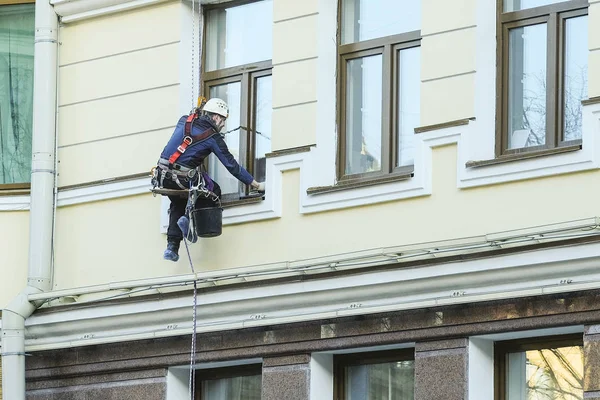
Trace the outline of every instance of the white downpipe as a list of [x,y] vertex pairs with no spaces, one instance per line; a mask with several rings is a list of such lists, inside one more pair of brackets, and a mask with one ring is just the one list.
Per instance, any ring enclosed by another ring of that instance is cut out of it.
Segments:
[[58,18],[49,1],[36,1],[35,10],[34,81],[33,104],[31,195],[28,283],[24,290],[3,310],[2,349],[3,397],[12,400],[25,400],[25,342],[24,337],[25,321],[39,305],[28,301],[28,295],[48,291],[52,288],[52,244],[54,212],[56,119],[58,35]]

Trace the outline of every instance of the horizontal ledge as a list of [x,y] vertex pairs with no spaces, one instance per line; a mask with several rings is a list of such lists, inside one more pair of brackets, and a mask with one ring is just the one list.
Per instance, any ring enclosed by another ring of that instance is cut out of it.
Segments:
[[121,176],[112,178],[108,178],[100,180],[87,182],[76,184],[63,186],[58,188],[59,191],[63,191],[76,189],[102,185],[109,183],[123,182],[124,181],[133,180],[146,177],[150,180],[151,177],[150,172],[146,172],[142,173],[139,173]]
[[30,194],[31,193],[29,189],[25,189],[21,190],[0,190],[0,197],[7,196],[25,196],[23,195],[29,196]]
[[590,105],[596,104],[600,104],[600,96],[596,96],[588,99],[585,99],[581,101],[581,104],[585,106]]
[[260,195],[262,196],[249,196],[243,197],[237,200],[234,200],[226,202],[222,202],[222,208],[224,209],[251,204],[259,203],[263,201],[265,199],[264,195]]
[[442,123],[423,126],[414,128],[414,133],[417,134],[446,128],[458,126],[468,125],[470,121],[475,121],[476,117],[469,117],[469,118],[454,120]]
[[312,187],[307,189],[307,195],[314,195],[330,193],[344,190],[348,190],[371,186],[385,183],[389,183],[411,179],[415,175],[412,173],[407,173],[388,176],[381,178],[368,179],[362,180],[339,182],[335,185],[329,186]]
[[311,144],[309,145],[301,146],[290,148],[273,151],[265,155],[266,158],[270,158],[293,154],[305,152],[309,152],[310,151],[312,147],[316,147],[316,144]]
[[500,156],[494,159],[485,160],[469,161],[465,164],[467,168],[473,168],[494,165],[516,161],[531,159],[548,156],[548,155],[561,154],[581,150],[582,146],[580,143],[575,145],[567,146],[528,152],[518,153],[508,155]]
[[30,193],[31,183],[13,183],[11,184],[0,184],[0,196],[6,196],[29,195]]

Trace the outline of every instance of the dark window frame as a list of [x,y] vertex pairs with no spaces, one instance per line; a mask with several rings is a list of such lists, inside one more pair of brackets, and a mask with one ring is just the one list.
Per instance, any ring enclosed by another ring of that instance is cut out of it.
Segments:
[[246,364],[234,366],[208,369],[197,369],[195,373],[196,391],[195,400],[205,400],[202,396],[205,381],[224,379],[247,376],[262,375],[262,364],[255,363],[253,364]]
[[[0,194],[1,195],[7,194],[8,195],[26,195],[30,194],[31,182],[26,182],[22,183],[18,183],[0,184],[0,192],[5,192]],[[0,6],[5,6],[23,4],[34,4],[36,0],[0,0]]]
[[346,398],[345,386],[346,382],[344,370],[347,367],[386,363],[400,361],[415,361],[415,348],[404,348],[398,349],[369,352],[364,352],[344,354],[334,355],[333,361],[334,367],[334,400],[342,400]]
[[538,350],[561,347],[578,346],[583,346],[583,333],[572,334],[543,337],[535,337],[531,338],[500,341],[494,343],[494,400],[506,400],[506,376],[508,371],[506,359],[509,353]]
[[[414,165],[397,167],[398,157],[397,151],[398,121],[398,81],[400,70],[397,60],[397,53],[402,50],[421,46],[421,31],[419,30],[347,44],[341,44],[342,5],[343,0],[338,0],[337,58],[337,80],[336,85],[337,99],[336,122],[339,129],[337,137],[336,174],[338,182],[345,184],[353,184],[374,181],[386,177],[392,177],[404,178],[414,172]],[[382,95],[381,170],[370,172],[354,174],[346,174],[346,91],[347,61],[377,54],[382,54]]]
[[[543,155],[549,150],[583,145],[581,139],[567,141],[562,140],[564,117],[563,113],[564,95],[565,30],[564,25],[567,19],[588,14],[589,5],[588,0],[574,0],[516,11],[508,12],[503,11],[504,0],[497,0],[496,33],[497,44],[496,83],[496,125],[495,154],[496,158],[504,158],[519,159],[522,153]],[[508,149],[508,114],[509,88],[508,84],[509,58],[509,29],[535,25],[543,23],[547,24],[546,85],[546,129],[545,144],[541,145],[512,149]]]
[[[256,123],[257,79],[266,76],[272,76],[272,60],[265,60],[206,72],[206,50],[207,23],[204,23],[202,39],[202,53],[200,91],[206,99],[210,98],[210,88],[229,83],[240,82],[241,86],[240,125],[249,129],[240,129],[240,150],[238,162],[254,177],[256,169],[255,159],[256,151],[256,142],[255,137]],[[209,4],[202,6],[204,17],[204,22],[208,20],[207,13],[212,10],[219,9],[225,9],[258,2],[262,0],[239,0],[216,4]],[[221,199],[222,203],[230,204],[242,199],[250,194],[250,188],[239,181],[237,193],[224,194]],[[204,164],[207,170],[209,166],[207,157]]]

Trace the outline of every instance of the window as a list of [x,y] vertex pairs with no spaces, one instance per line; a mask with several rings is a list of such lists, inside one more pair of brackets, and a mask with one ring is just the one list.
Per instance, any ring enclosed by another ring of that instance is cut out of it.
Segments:
[[403,349],[368,353],[360,353],[335,356],[334,360],[335,366],[335,374],[334,378],[335,392],[334,399],[339,400],[414,400],[414,349]]
[[34,4],[21,4],[3,5],[0,0],[0,188],[27,188],[30,180],[32,149],[33,101],[34,36]]
[[497,106],[497,127],[496,156],[580,145],[582,136],[582,100],[587,98],[588,36],[587,0],[560,1],[556,0],[499,0],[498,47],[499,56],[498,91],[501,101]]
[[[266,154],[271,151],[272,87],[271,73],[273,4],[271,0],[264,0],[245,4],[234,2],[226,5],[206,6],[205,47],[202,78],[204,95],[208,98],[219,97],[228,103],[230,115],[223,132],[242,127],[241,129],[226,135],[225,140],[231,152],[240,164],[244,167],[259,181],[265,181]],[[220,184],[224,201],[239,199],[247,189],[223,167],[215,156],[211,155],[209,159],[209,169],[213,177]]]
[[196,380],[199,386],[196,397],[197,400],[261,400],[262,378],[262,367],[259,363],[234,367],[203,370],[198,370]]
[[412,172],[414,147],[413,142],[414,129],[420,122],[420,40],[421,5],[419,0],[341,0],[340,19],[341,27],[338,50],[338,82],[339,100],[338,125],[340,129],[337,172],[339,180],[369,179],[381,177],[391,174],[404,174]]
[[495,343],[496,373],[495,385],[496,395],[495,400],[583,400],[583,356],[582,335],[541,338],[499,342]]

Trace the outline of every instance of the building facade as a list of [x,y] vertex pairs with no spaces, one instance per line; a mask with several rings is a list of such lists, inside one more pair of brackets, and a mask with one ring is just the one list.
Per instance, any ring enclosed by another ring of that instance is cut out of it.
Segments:
[[[596,183],[600,178],[600,0],[259,0],[255,1],[53,0],[48,3],[0,0],[0,251],[0,303],[1,307],[3,399],[204,399],[406,399],[429,400],[600,399],[600,213]],[[198,96],[223,98],[230,106],[225,139],[238,161],[267,186],[263,196],[254,196],[211,157],[206,164],[223,189],[223,234],[202,240],[181,249],[178,263],[161,259],[165,247],[168,199],[150,193],[150,172],[179,119],[195,106]]]

